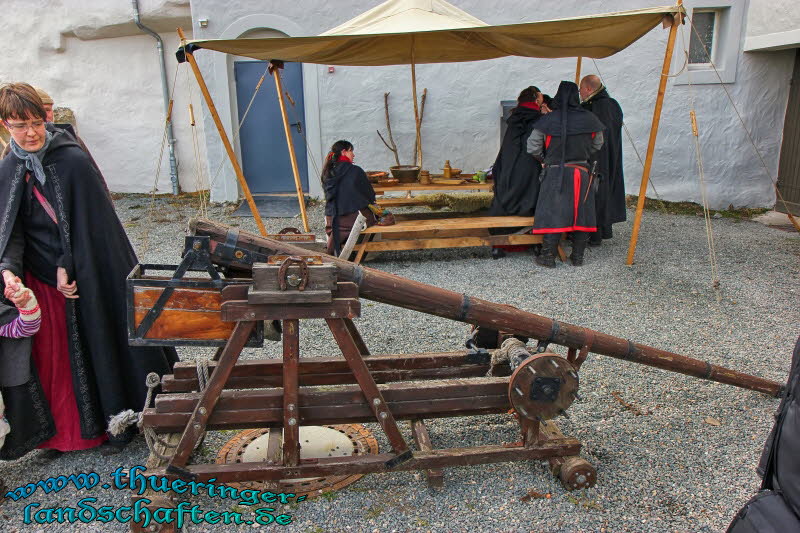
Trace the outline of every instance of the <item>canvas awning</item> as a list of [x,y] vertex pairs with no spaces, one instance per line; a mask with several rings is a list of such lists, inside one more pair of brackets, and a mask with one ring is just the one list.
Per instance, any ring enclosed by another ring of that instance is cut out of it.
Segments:
[[442,0],[390,0],[319,36],[257,39],[195,40],[188,42],[189,49],[201,48],[263,60],[277,59],[286,61],[332,65],[371,66],[407,64],[414,63],[441,63],[484,60],[508,56],[549,58],[576,57],[604,58],[619,52],[661,23],[663,15],[684,12],[681,6],[669,6],[537,22],[491,26]]

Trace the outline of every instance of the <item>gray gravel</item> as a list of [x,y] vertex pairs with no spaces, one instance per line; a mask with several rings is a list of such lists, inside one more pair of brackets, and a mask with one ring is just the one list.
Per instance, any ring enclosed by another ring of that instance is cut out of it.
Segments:
[[[280,508],[293,516],[292,531],[314,532],[333,531],[723,531],[736,511],[760,486],[754,469],[779,401],[763,395],[591,354],[581,373],[581,398],[570,410],[571,418],[557,421],[565,434],[583,441],[582,455],[597,467],[599,482],[593,489],[568,494],[541,463],[514,463],[449,469],[445,474],[445,488],[433,492],[418,473],[374,474],[331,496]],[[798,298],[799,236],[753,223],[724,219],[713,220],[721,279],[720,290],[711,289],[704,219],[647,211],[634,267],[623,266],[631,224],[616,225],[616,238],[589,252],[584,269],[559,264],[556,270],[537,268],[527,252],[493,262],[486,248],[385,253],[368,266],[526,310],[783,382],[786,378],[792,346],[800,330]],[[459,349],[467,331],[463,324],[365,301],[357,323],[373,353],[402,353]],[[118,212],[143,262],[178,263],[187,217],[198,211],[193,203],[158,199],[152,212],[149,198],[131,196],[116,200]],[[94,471],[106,478],[116,467],[144,464],[148,451],[139,438],[121,455],[105,459],[95,451],[69,453],[48,462],[39,450],[18,461],[0,464],[0,476],[11,488],[54,475]],[[110,489],[80,492],[68,487],[56,495],[37,494],[17,503],[6,499],[0,510],[0,531],[125,531],[121,523],[22,525],[24,505],[35,501],[44,507],[73,506],[83,497],[98,497],[96,505],[127,506],[127,492]],[[434,420],[428,423],[434,446],[446,447],[518,441],[517,424],[507,415]],[[302,327],[301,349],[304,356],[337,354],[329,332],[315,321]],[[210,461],[231,434],[219,431],[209,435],[198,456]],[[211,207],[210,217],[254,230],[253,219],[230,219],[230,207]],[[238,502],[205,497],[192,500],[205,510],[230,511]],[[278,357],[281,346],[270,342],[265,349],[248,349],[245,357]],[[240,530],[246,526],[192,525],[188,531]],[[181,348],[183,360],[209,356],[214,350]],[[310,208],[313,230],[322,235],[322,208]],[[292,219],[269,219],[269,230],[300,224]],[[530,489],[553,495],[548,499],[518,500]],[[646,414],[637,415],[612,397],[614,391]],[[719,421],[719,427],[706,422],[707,417]],[[384,451],[386,441],[375,431]]]

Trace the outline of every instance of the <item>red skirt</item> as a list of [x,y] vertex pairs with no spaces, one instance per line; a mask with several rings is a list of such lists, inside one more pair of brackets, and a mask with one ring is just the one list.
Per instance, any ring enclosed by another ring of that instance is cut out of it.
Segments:
[[63,451],[73,451],[97,447],[108,439],[105,434],[93,439],[85,439],[81,437],[78,407],[73,385],[72,374],[67,338],[66,315],[65,311],[66,299],[57,289],[39,280],[29,272],[25,273],[25,283],[34,293],[40,306],[42,318],[39,332],[34,335],[32,345],[32,357],[56,427],[56,434],[50,439],[40,444],[37,448],[48,448]]

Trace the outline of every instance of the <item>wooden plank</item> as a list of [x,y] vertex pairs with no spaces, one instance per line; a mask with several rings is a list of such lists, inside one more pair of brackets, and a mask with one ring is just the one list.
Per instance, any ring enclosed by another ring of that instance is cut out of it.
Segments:
[[[458,367],[446,367],[442,368],[378,371],[370,371],[376,383],[405,382],[416,381],[484,377],[489,369],[488,365],[466,365]],[[226,389],[248,389],[278,387],[282,387],[282,376],[243,376],[241,377],[230,377],[226,383]],[[352,384],[356,383],[355,377],[348,371],[339,373],[301,374],[299,380],[300,385],[304,386],[337,385]],[[177,379],[172,376],[165,376],[162,380],[162,392],[190,392],[198,390],[198,381],[196,377],[185,379]],[[495,375],[504,375],[495,369]]]
[[256,305],[261,304],[275,305],[280,304],[330,303],[334,299],[331,290],[305,290],[301,291],[295,290],[288,290],[284,291],[276,290],[252,290],[248,295],[247,303]]
[[283,465],[288,466],[298,465],[300,458],[299,430],[298,387],[299,330],[299,319],[283,321],[283,400]]
[[534,217],[510,216],[499,216],[497,217],[475,217],[449,218],[426,220],[413,220],[399,221],[390,226],[372,226],[363,230],[361,234],[377,233],[381,234],[408,231],[419,231],[441,229],[473,229],[507,227],[526,227],[533,226]]
[[281,305],[253,305],[240,301],[227,301],[222,304],[222,320],[227,321],[256,320],[271,320],[311,318],[355,318],[360,316],[360,300],[348,299],[334,299],[331,304],[301,304],[289,306]]
[[[163,310],[143,338],[148,339],[226,340],[233,330],[234,322],[224,322],[218,309],[214,311]],[[135,314],[135,323],[137,327],[147,313],[146,309],[136,309]]]
[[369,356],[370,354],[369,350],[364,341],[353,320],[349,319],[344,319],[344,323],[348,331],[352,337],[356,344],[362,356]]
[[[164,306],[164,309],[173,310],[188,310],[210,312],[214,310],[219,311],[221,304],[221,293],[219,288],[193,289],[176,287]],[[134,309],[148,310],[153,307],[165,288],[134,285],[133,289],[134,303]]]
[[[325,290],[332,291],[336,286],[336,275],[337,269],[335,265],[329,264],[324,264],[320,265],[308,265],[307,270],[308,278],[305,290]],[[280,282],[279,277],[280,265],[274,264],[255,263],[253,267],[253,279],[254,285],[253,290],[271,290],[275,291],[280,290],[279,286]],[[295,264],[287,266],[286,276],[296,275],[301,275],[301,267]],[[297,289],[288,285],[286,291],[297,291]]]
[[[470,357],[467,351],[456,351],[454,352],[436,352],[417,354],[393,354],[373,355],[365,361],[370,371],[405,370],[447,367],[454,367],[469,364]],[[305,374],[313,374],[350,372],[349,367],[345,359],[339,355],[334,357],[300,357],[299,362],[299,372],[301,376]],[[240,360],[231,372],[231,377],[268,376],[280,376],[282,364],[281,359]],[[174,364],[173,372],[176,379],[190,379],[196,377],[196,363],[192,362],[181,361]],[[217,363],[209,362],[209,371],[213,372]]]
[[473,237],[434,238],[406,240],[385,240],[363,244],[365,251],[389,251],[471,247],[520,244],[538,244],[542,242],[542,237],[538,235],[525,234],[520,235]]
[[[462,398],[468,399],[474,396],[501,396],[508,393],[508,378],[457,379],[444,382],[407,384],[409,383],[390,383],[377,387],[382,399],[389,402]],[[282,406],[283,390],[279,388],[254,390],[223,390],[218,399],[219,408],[225,410],[245,410],[262,408],[276,408]],[[365,400],[358,385],[345,385],[333,390],[321,390],[310,388],[299,388],[297,401],[300,407],[308,407],[332,405],[365,405]],[[161,394],[156,397],[155,408],[158,413],[183,412],[192,412],[203,395],[200,391],[191,393]]]
[[[390,402],[388,406],[396,420],[416,418],[436,418],[470,416],[504,413],[510,408],[507,392],[503,395],[396,402]],[[253,409],[224,410],[220,408],[212,415],[207,424],[207,430],[220,430],[277,427],[282,426],[283,412],[282,406]],[[364,403],[358,404],[300,406],[300,415],[301,425],[316,425],[375,422],[374,412]],[[169,432],[182,431],[186,426],[191,416],[191,412],[179,412],[159,413],[154,409],[148,409],[145,414],[145,422],[157,432]]]
[[[411,428],[414,439],[420,451],[425,452],[429,452],[433,451],[431,440],[423,419],[415,419],[410,421]],[[429,469],[425,471],[429,486],[432,488],[441,488],[444,483],[444,475],[442,469]]]
[[217,365],[216,370],[209,380],[208,384],[186,424],[175,453],[170,462],[170,466],[184,467],[200,436],[204,433],[208,420],[213,413],[225,383],[242,350],[255,326],[255,322],[238,322],[228,341]]
[[[322,458],[303,462],[295,467],[274,466],[263,463],[241,463],[225,465],[195,465],[187,468],[202,482],[215,477],[219,483],[265,480],[288,479],[307,477],[318,477],[345,474],[362,474],[388,471],[385,463],[393,458],[392,454],[385,453],[350,457]],[[432,452],[416,452],[413,458],[395,467],[393,471],[420,470],[514,461],[539,460],[558,455],[573,455],[578,453],[581,445],[576,439],[566,438],[551,441],[532,447],[483,446],[470,448],[461,448],[439,449]],[[166,475],[164,471],[156,471],[155,475]]]
[[419,183],[411,183],[386,186],[382,186],[377,184],[373,184],[373,188],[376,194],[384,194],[393,192],[397,192],[401,193],[409,191],[415,192],[428,191],[491,191],[493,187],[493,182],[485,183],[469,183],[454,185],[449,185],[438,183],[433,183],[424,185]]

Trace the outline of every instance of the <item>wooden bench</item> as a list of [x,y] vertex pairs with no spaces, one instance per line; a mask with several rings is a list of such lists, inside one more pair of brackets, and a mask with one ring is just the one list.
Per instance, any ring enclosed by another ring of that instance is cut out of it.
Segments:
[[[390,226],[373,226],[362,231],[363,242],[355,246],[356,254],[355,262],[359,263],[367,252],[376,251],[416,250],[427,249],[505,245],[529,245],[542,243],[542,235],[522,234],[490,235],[489,228],[513,228],[532,227],[534,217],[509,216],[493,217],[470,216],[451,218],[431,217],[415,218],[398,217],[397,223]],[[559,245],[558,253],[562,261],[566,261],[566,256]],[[382,240],[373,242],[375,235],[380,235]]]

